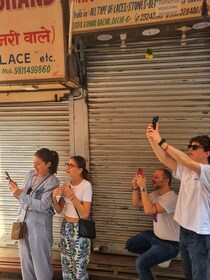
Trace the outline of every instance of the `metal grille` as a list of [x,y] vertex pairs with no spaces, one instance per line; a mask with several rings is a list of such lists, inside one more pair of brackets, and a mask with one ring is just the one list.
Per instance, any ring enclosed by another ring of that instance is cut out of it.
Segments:
[[[167,38],[142,42],[128,43],[126,48],[121,50],[119,46],[102,47],[97,49],[87,49],[86,55],[87,59],[88,92],[89,104],[90,156],[90,163],[94,190],[93,215],[97,225],[97,238],[94,242],[95,247],[102,246],[103,252],[126,254],[124,244],[128,237],[152,227],[151,216],[145,216],[142,210],[134,209],[131,204],[131,181],[139,166],[144,168],[144,175],[148,177],[148,186],[151,191],[151,177],[154,169],[161,166],[152,151],[145,135],[147,124],[151,123],[153,115],[160,115],[160,128],[161,134],[169,143],[186,152],[186,146],[191,137],[201,134],[210,134],[209,118],[210,94],[209,90],[210,80],[210,38],[207,32],[188,39],[188,43],[184,48],[180,44],[180,38]],[[155,59],[145,59],[146,47],[152,47]],[[172,188],[178,193],[178,181],[172,180]]]
[[[10,239],[11,225],[17,218],[19,211],[19,202],[13,198],[8,188],[4,172],[7,169],[12,179],[16,181],[20,187],[23,182],[25,177],[29,170],[33,169],[33,159],[35,151],[43,147],[46,147],[52,150],[56,150],[59,155],[59,168],[57,176],[62,181],[66,176],[64,164],[70,154],[69,133],[70,129],[69,120],[69,102],[45,102],[41,103],[35,103],[13,104],[0,105],[0,170],[1,168],[0,180],[0,246],[15,246],[16,243]],[[55,248],[57,248],[61,218],[58,214],[54,218],[54,238]]]

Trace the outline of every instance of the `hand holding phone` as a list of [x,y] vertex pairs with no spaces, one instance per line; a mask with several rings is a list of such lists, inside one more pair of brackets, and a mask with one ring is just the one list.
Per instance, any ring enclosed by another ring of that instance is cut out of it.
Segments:
[[138,171],[137,175],[142,175],[143,173],[143,168],[139,168]]
[[158,122],[159,118],[159,116],[154,116],[152,122],[152,124],[155,131],[156,128],[156,123]]
[[11,178],[8,172],[6,171],[5,170],[6,179],[10,181],[11,181]]

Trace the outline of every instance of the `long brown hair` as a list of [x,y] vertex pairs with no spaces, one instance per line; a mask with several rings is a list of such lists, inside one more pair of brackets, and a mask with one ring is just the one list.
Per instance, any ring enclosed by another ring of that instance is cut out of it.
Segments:
[[83,178],[89,181],[90,181],[90,176],[89,172],[86,168],[86,160],[81,156],[72,156],[71,159],[72,159],[77,163],[78,167],[83,169],[81,174]]
[[49,167],[49,172],[52,174],[56,173],[57,171],[59,161],[59,157],[57,152],[52,150],[50,150],[46,148],[41,148],[41,149],[36,151],[35,155],[45,162],[46,163],[50,162],[52,164]]

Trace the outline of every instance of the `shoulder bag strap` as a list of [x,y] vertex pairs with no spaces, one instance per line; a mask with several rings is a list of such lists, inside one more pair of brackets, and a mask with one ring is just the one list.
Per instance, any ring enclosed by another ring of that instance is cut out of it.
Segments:
[[80,216],[78,211],[74,205],[73,205],[76,211],[79,218],[80,220]]
[[36,192],[37,188],[41,186],[51,175],[52,174],[49,174],[36,188],[31,191],[30,195],[31,197],[31,194],[35,193],[34,192],[35,190]]
[[[38,186],[33,190],[31,192],[29,196],[31,196],[31,194],[33,194],[35,190],[45,182],[51,175],[50,173],[42,182],[41,181],[39,185],[38,183]],[[27,213],[27,212],[29,208],[29,206],[28,206],[25,213],[23,221],[25,220]],[[21,209],[20,210],[21,212]]]
[[[79,218],[80,220],[81,218],[78,211],[74,205],[73,205],[76,211]],[[91,222],[92,220],[92,218],[90,213],[88,217],[90,218]],[[89,212],[91,213],[91,211]]]

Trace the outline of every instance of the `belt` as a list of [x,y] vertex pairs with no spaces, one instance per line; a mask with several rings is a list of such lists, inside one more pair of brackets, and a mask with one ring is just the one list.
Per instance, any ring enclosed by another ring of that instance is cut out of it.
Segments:
[[78,220],[80,219],[76,218],[72,218],[65,215],[64,214],[64,219],[69,222],[78,223]]

